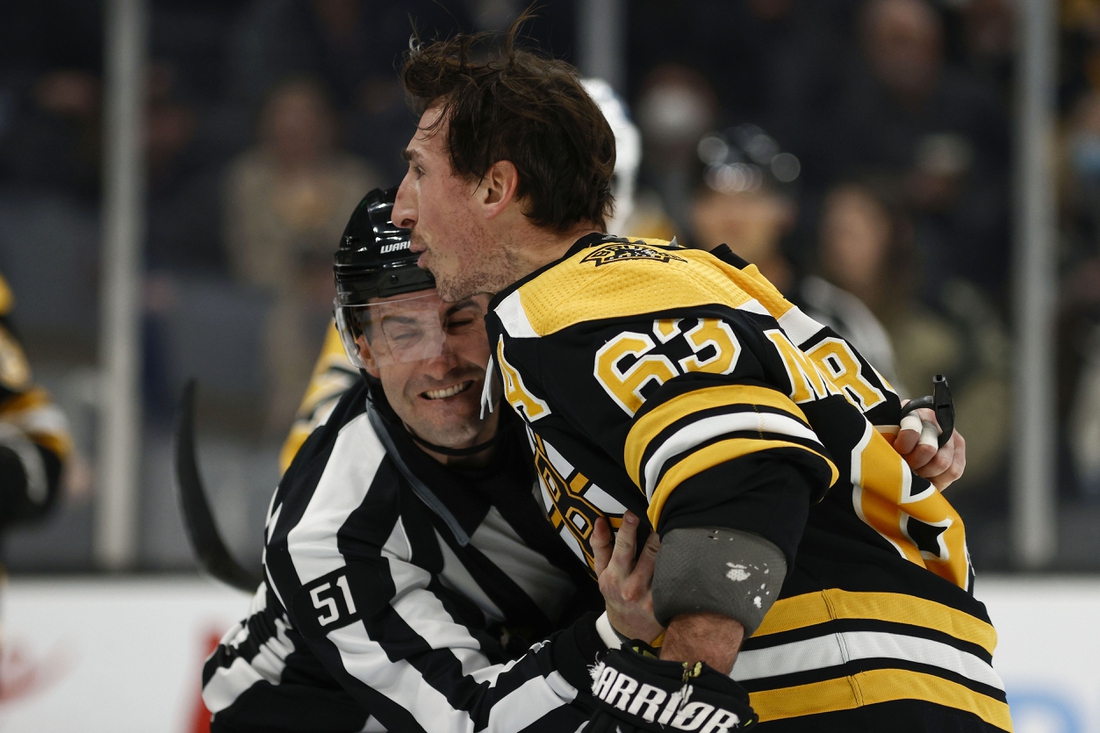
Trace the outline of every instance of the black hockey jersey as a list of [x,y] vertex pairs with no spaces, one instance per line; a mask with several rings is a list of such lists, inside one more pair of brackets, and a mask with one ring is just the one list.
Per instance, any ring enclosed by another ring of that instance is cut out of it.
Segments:
[[229,631],[203,668],[203,699],[214,715],[212,731],[290,731],[340,733],[367,731],[460,733],[576,730],[588,717],[587,694],[575,702],[596,654],[605,650],[589,615],[547,641],[527,649],[585,611],[603,609],[599,591],[541,518],[525,438],[513,415],[501,422],[502,437],[492,465],[472,472],[447,469],[419,450],[403,428],[382,422],[368,405],[366,385],[360,379],[302,445],[273,498],[265,530],[264,577],[247,618]]
[[580,240],[565,256],[502,291],[493,299],[487,325],[507,400],[527,423],[548,517],[580,558],[592,565],[591,527],[604,515],[615,526],[625,509],[646,516],[659,533],[678,527],[727,527],[759,533],[786,552],[790,569],[779,598],[739,655],[732,674],[748,689],[762,723],[894,701],[923,701],[959,710],[1004,730],[1012,730],[1003,687],[990,662],[997,637],[982,604],[973,598],[963,522],[940,492],[913,473],[889,443],[899,420],[900,401],[887,382],[848,343],[795,308],[750,265],[742,270],[707,253],[671,245],[591,235]]

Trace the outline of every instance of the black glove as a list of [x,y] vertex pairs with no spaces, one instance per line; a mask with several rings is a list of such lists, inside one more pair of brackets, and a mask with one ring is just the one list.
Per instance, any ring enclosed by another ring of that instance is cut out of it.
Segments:
[[732,679],[701,663],[690,666],[686,663],[659,660],[646,648],[641,652],[625,647],[608,653],[593,672],[592,694],[598,707],[583,733],[634,733],[639,730],[657,733],[672,733],[677,730],[704,730],[713,733],[725,733],[750,727],[759,720],[749,704],[748,694]]

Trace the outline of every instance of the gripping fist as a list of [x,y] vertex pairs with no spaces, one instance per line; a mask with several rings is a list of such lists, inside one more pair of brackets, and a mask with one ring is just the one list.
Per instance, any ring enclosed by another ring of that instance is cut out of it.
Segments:
[[616,632],[628,639],[638,639],[651,644],[664,630],[654,617],[651,586],[656,555],[661,543],[655,531],[650,533],[637,560],[635,560],[639,518],[628,510],[613,541],[607,522],[604,518],[596,519],[592,542],[595,558],[595,569],[609,620]]
[[654,656],[626,647],[611,651],[593,670],[593,693],[597,709],[583,733],[636,733],[641,730],[659,733],[682,730],[728,733],[753,727],[758,719],[749,704],[747,694],[736,681],[700,663],[690,666],[686,663],[659,660]]

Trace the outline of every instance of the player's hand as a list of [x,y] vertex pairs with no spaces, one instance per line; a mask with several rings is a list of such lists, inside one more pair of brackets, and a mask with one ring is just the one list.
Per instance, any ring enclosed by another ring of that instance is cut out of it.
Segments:
[[604,518],[597,519],[593,530],[592,545],[595,557],[595,568],[601,592],[604,597],[608,619],[615,630],[628,638],[652,643],[664,630],[654,617],[651,587],[655,559],[661,542],[655,531],[650,534],[635,564],[635,551],[639,518],[627,511],[613,543],[609,526]]
[[592,693],[596,703],[596,709],[583,733],[664,733],[671,730],[729,731],[755,728],[758,718],[750,705],[748,693],[733,679],[701,663],[692,664],[659,660],[652,656],[652,650],[638,650],[626,646],[608,653],[592,672]]
[[965,468],[965,440],[956,428],[951,437],[942,448],[938,446],[939,425],[933,410],[929,408],[919,408],[902,419],[898,434],[893,443],[895,449],[918,475],[928,480],[941,492],[962,475]]

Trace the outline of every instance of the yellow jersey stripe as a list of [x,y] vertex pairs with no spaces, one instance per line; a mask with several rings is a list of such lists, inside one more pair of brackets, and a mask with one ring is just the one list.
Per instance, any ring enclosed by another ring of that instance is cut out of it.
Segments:
[[14,297],[8,284],[4,278],[0,275],[0,315],[5,315],[10,312],[14,304]]
[[973,713],[988,723],[1006,731],[1013,731],[1008,704],[972,690],[962,685],[931,674],[897,669],[882,669],[862,672],[852,676],[802,685],[750,693],[750,704],[760,717],[760,722],[852,709],[862,706],[902,700],[918,700],[942,705]]
[[49,405],[50,401],[49,394],[44,390],[40,388],[35,388],[25,392],[16,394],[1,404],[0,405],[0,413],[13,413],[22,412]]
[[33,432],[28,434],[31,441],[52,453],[62,459],[66,458],[73,449],[72,441],[67,434],[51,433]]
[[741,270],[723,263],[728,276],[736,283],[739,288],[750,295],[764,306],[773,317],[777,320],[794,307],[759,271],[755,264],[751,264]]
[[705,410],[723,405],[740,404],[760,405],[784,411],[804,422],[809,422],[801,409],[786,396],[775,390],[753,385],[730,384],[704,388],[674,397],[663,403],[636,420],[629,433],[625,443],[624,464],[633,482],[640,487],[641,462],[647,448],[658,435],[670,425],[681,419]]
[[963,641],[979,646],[992,655],[997,643],[997,635],[993,626],[966,613],[936,602],[911,595],[879,592],[853,592],[835,588],[778,600],[771,608],[754,634],[754,638],[812,626],[838,619],[862,619],[914,625],[938,631]]
[[647,514],[653,527],[658,527],[663,506],[671,492],[683,482],[710,468],[756,452],[781,448],[792,448],[805,451],[828,464],[831,473],[830,486],[840,477],[837,468],[828,457],[801,444],[782,440],[766,440],[747,438],[734,438],[717,442],[699,449],[667,470],[655,489],[651,497]]

